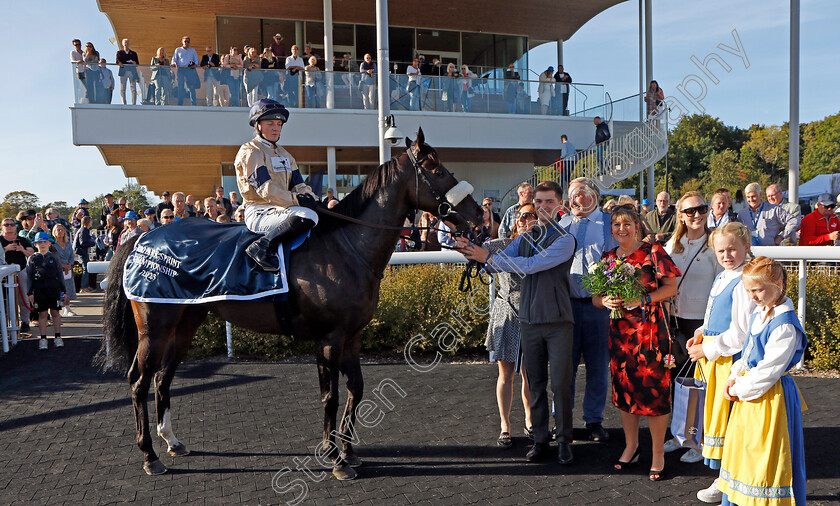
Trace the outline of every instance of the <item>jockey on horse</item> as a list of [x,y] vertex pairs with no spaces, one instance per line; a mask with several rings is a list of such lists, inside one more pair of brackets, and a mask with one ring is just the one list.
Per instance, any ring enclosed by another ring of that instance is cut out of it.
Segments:
[[240,147],[235,160],[237,181],[245,210],[245,224],[249,230],[265,235],[245,249],[247,254],[265,271],[275,272],[280,269],[277,248],[282,242],[306,233],[318,223],[318,216],[315,210],[320,202],[300,174],[295,160],[278,142],[283,125],[288,121],[289,112],[282,104],[270,99],[261,99],[251,107],[249,122],[256,132],[255,138]]

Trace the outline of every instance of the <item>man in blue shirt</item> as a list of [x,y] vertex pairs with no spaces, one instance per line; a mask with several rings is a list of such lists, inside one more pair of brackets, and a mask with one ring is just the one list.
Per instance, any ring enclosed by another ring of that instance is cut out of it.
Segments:
[[197,105],[196,90],[200,84],[196,69],[199,63],[197,53],[194,48],[190,47],[190,39],[187,35],[182,38],[182,46],[174,49],[171,66],[177,67],[178,105],[183,105],[185,94],[189,93],[191,103],[193,106]]
[[572,360],[574,320],[569,296],[570,284],[569,273],[575,249],[575,239],[554,220],[562,203],[562,190],[556,182],[542,182],[536,187],[534,202],[540,222],[532,231],[519,236],[501,253],[491,255],[487,249],[473,244],[463,238],[457,239],[457,248],[466,258],[484,263],[486,272],[509,272],[522,277],[519,313],[521,328],[521,342],[531,398],[534,445],[525,457],[528,462],[539,462],[549,456],[549,407],[546,389],[549,377],[549,370],[554,403],[558,445],[557,463],[569,464],[574,460],[571,448],[573,427],[572,418]]
[[[572,365],[575,377],[582,356],[586,365],[586,386],[583,403],[583,417],[591,440],[604,443],[610,437],[602,425],[609,384],[609,310],[595,307],[592,303],[592,294],[583,287],[582,277],[587,271],[588,266],[599,261],[603,252],[608,251],[616,246],[610,230],[610,215],[600,211],[598,207],[600,192],[594,182],[587,178],[578,178],[570,182],[568,192],[571,212],[561,218],[560,225],[576,238],[576,246],[570,272],[571,279],[570,290],[572,308],[575,318]],[[574,396],[574,376],[571,389]]]

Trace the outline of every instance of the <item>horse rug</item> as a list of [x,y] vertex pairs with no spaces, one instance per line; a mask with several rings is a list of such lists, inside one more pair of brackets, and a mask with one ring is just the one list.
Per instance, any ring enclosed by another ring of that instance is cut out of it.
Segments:
[[198,304],[222,300],[250,300],[271,296],[284,298],[289,289],[287,276],[289,251],[303,242],[304,236],[278,248],[281,270],[275,273],[264,272],[245,252],[246,248],[262,235],[249,231],[242,223],[217,223],[204,218],[188,218],[156,228],[140,236],[126,261],[123,277],[124,290],[128,299],[143,302],[183,304]]

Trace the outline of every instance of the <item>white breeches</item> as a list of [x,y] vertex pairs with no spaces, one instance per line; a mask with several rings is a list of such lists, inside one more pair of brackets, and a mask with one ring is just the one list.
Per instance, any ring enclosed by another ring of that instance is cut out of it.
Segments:
[[278,226],[293,216],[304,218],[311,220],[316,224],[318,223],[318,214],[313,210],[305,207],[297,206],[293,206],[285,208],[269,204],[252,204],[245,207],[245,223],[248,229],[257,233],[264,234]]

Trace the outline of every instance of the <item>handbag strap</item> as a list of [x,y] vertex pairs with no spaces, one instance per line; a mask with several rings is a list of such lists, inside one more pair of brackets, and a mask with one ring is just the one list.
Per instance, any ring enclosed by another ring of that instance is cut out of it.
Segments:
[[678,284],[678,292],[685,279],[688,272],[694,261],[701,251],[707,246],[701,244],[701,248],[693,255],[681,277],[680,281]]

